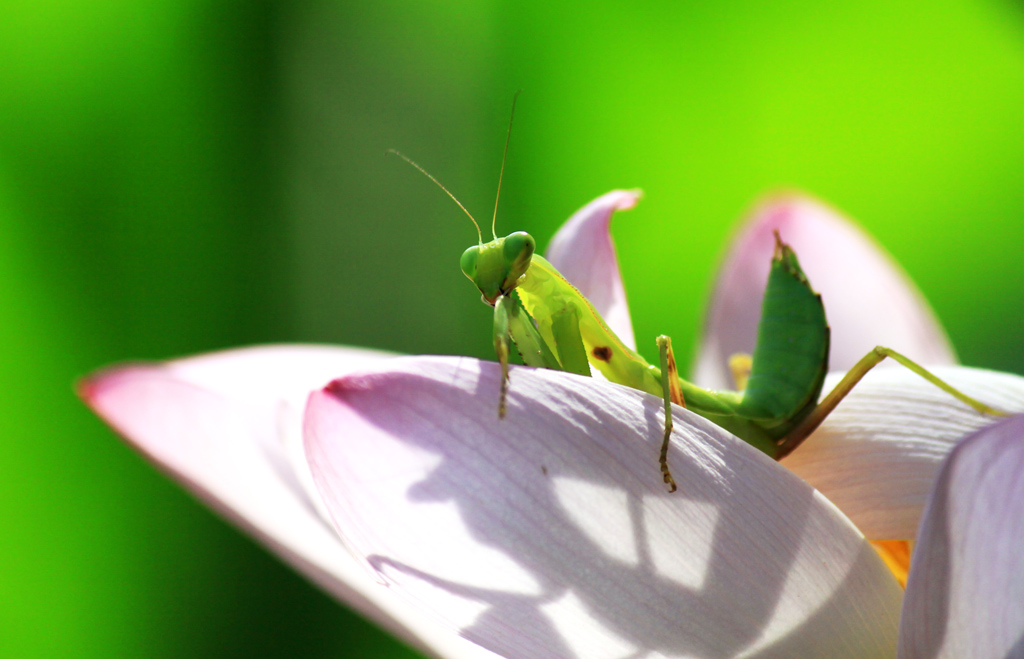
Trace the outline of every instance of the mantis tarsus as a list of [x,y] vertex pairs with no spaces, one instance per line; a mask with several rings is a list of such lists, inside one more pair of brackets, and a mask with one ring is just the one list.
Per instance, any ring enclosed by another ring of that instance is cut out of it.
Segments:
[[658,336],[660,368],[651,364],[623,343],[611,330],[591,303],[545,259],[535,253],[536,241],[525,231],[498,238],[492,225],[493,240],[484,244],[478,223],[459,201],[424,169],[397,151],[393,151],[438,184],[469,216],[478,230],[479,242],[462,253],[460,266],[481,292],[484,301],[494,308],[494,347],[503,372],[498,409],[499,417],[504,417],[509,383],[508,366],[511,339],[528,366],[559,370],[589,376],[593,366],[610,381],[659,396],[664,400],[665,426],[659,461],[664,481],[672,492],[677,488],[668,466],[667,454],[672,428],[671,403],[679,404],[708,419],[778,460],[790,453],[814,431],[869,370],[888,356],[983,414],[1004,414],[958,391],[906,357],[880,345],[863,357],[819,403],[819,398],[828,369],[829,331],[821,298],[812,289],[792,249],[784,243],[778,233],[753,357],[737,356],[731,363],[739,391],[707,390],[678,377],[670,337]]

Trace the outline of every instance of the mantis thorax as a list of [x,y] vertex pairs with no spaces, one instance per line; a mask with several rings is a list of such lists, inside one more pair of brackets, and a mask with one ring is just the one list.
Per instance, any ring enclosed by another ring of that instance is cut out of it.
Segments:
[[464,273],[479,289],[485,302],[493,306],[496,300],[514,288],[530,266],[530,262],[536,247],[536,240],[526,232],[515,232],[508,236],[468,248],[461,257],[460,265]]

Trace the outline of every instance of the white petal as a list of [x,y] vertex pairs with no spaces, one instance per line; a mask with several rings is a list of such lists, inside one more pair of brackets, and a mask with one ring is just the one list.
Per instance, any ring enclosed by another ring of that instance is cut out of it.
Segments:
[[632,209],[642,195],[640,191],[615,190],[596,199],[575,213],[553,237],[546,251],[545,257],[586,297],[590,300],[609,326],[628,347],[635,348],[635,339],[615,249],[609,229],[613,211]]
[[302,412],[307,394],[339,375],[380,362],[388,355],[376,351],[310,346],[282,346],[245,349],[213,354],[157,365],[124,366],[95,376],[82,385],[82,396],[90,406],[145,455],[210,506],[246,530],[321,587],[411,643],[449,657],[483,657],[489,655],[429,623],[373,581],[344,548],[332,527],[317,513],[318,495],[310,497],[302,482],[311,478],[303,454],[296,464],[286,439],[301,435]]
[[900,267],[870,236],[828,207],[804,197],[794,196],[775,200],[762,206],[741,230],[720,270],[705,325],[703,339],[694,375],[695,382],[710,388],[734,388],[726,364],[732,354],[753,352],[763,296],[775,243],[773,231],[778,230],[782,239],[793,247],[813,288],[822,295],[831,330],[830,371],[847,370],[878,344],[892,348],[925,365],[956,364],[954,351],[926,301]]
[[[943,459],[959,440],[1000,418],[980,414],[904,368],[871,371],[813,436],[781,463],[821,491],[847,515],[870,540],[912,539],[916,534],[922,511]],[[974,398],[1005,412],[1024,412],[1024,378],[1008,374],[948,365],[931,369],[933,373]],[[830,374],[823,391],[828,392],[843,374]]]
[[455,631],[508,658],[568,658],[790,656],[893,657],[901,589],[861,535],[826,499],[770,459],[706,421],[682,409],[675,409],[676,435],[668,457],[680,490],[669,495],[661,482],[657,459],[662,432],[661,400],[638,391],[553,371],[512,368],[507,418],[497,419],[498,366],[463,357],[389,361],[386,371],[346,377],[311,397],[307,410],[306,442],[316,479],[344,540],[390,588]]
[[949,659],[967,657],[974,659],[1010,659],[1024,656],[1024,417],[1018,416],[986,429],[965,440],[949,455],[931,496],[917,541],[907,587],[906,602],[901,623],[900,656],[909,659]]

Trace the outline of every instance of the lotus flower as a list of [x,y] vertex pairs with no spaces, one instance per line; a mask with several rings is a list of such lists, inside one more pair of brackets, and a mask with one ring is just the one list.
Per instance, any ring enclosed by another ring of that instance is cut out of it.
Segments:
[[[85,381],[81,396],[147,457],[335,596],[435,657],[890,657],[992,657],[1024,654],[1024,564],[1020,553],[1024,532],[1024,416],[994,423],[903,369],[875,369],[805,444],[780,464],[684,408],[674,408],[675,436],[668,456],[680,490],[670,495],[662,487],[657,458],[662,426],[660,399],[597,379],[522,367],[512,369],[507,419],[495,415],[501,373],[496,364],[467,358],[399,357],[351,348],[280,346],[236,350],[150,366],[118,367]],[[952,350],[920,295],[885,255],[857,230],[814,202],[790,197],[763,207],[737,239],[715,293],[696,377],[702,384],[719,384],[728,354],[750,349],[771,244],[760,239],[777,227],[798,253],[833,319],[833,367],[845,368],[877,342],[903,350],[967,393],[1005,411],[1024,412],[1024,378],[955,366]],[[608,225],[613,211],[635,205],[637,193],[618,191],[601,197],[575,215],[552,242],[548,258],[595,302],[625,341],[633,337]],[[868,541],[917,539],[906,594]],[[865,297],[887,311],[859,318]],[[857,278],[846,276],[844,262],[857,266]]]

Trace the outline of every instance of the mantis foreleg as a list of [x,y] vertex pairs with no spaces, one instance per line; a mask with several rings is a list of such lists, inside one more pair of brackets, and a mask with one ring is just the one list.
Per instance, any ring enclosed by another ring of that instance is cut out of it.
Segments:
[[961,392],[900,353],[882,346],[877,346],[850,369],[831,392],[825,396],[815,408],[784,439],[780,444],[776,458],[781,459],[793,451],[811,434],[816,430],[825,419],[867,373],[888,356],[923,378],[981,413],[1007,417],[1005,412],[997,410]]
[[534,322],[513,291],[508,295],[502,295],[495,301],[493,330],[495,351],[502,368],[502,381],[499,402],[499,418],[504,418],[506,410],[506,401],[509,379],[508,361],[509,355],[509,340],[514,341],[525,363],[531,367],[563,370],[560,362],[536,328]]
[[512,309],[512,302],[510,298],[503,296],[497,300],[494,309],[493,339],[496,355],[501,366],[502,374],[498,413],[500,418],[504,418],[506,411],[506,400],[509,380],[508,367],[510,331],[509,327]]

